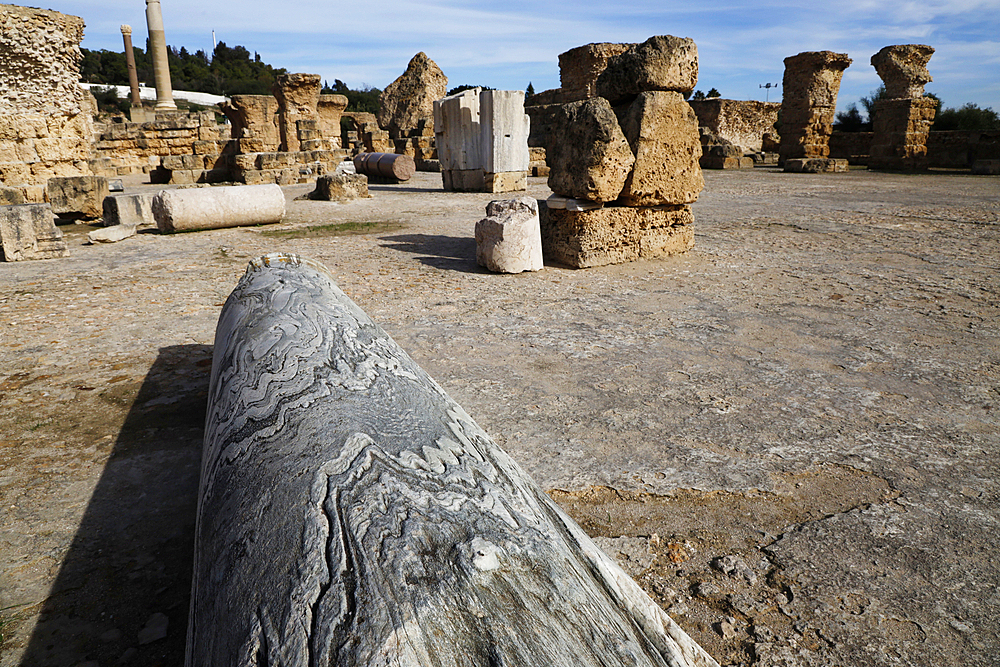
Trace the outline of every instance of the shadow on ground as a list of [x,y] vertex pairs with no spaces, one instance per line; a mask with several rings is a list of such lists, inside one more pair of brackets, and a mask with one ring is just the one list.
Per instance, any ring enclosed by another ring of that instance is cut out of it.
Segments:
[[[196,506],[206,400],[211,364],[212,346],[187,345],[162,348],[140,387],[44,607],[21,663],[22,667],[71,666],[78,664],[168,666],[183,665],[191,578]],[[165,636],[155,625],[167,619]]]
[[389,185],[377,185],[369,184],[368,188],[369,192],[389,192],[422,193],[444,193],[443,187],[430,188],[426,188],[411,186]]
[[476,261],[476,242],[474,237],[456,237],[441,235],[413,234],[379,237],[383,247],[423,256],[417,258],[420,262],[436,268],[473,273],[488,273],[485,269],[479,266]]

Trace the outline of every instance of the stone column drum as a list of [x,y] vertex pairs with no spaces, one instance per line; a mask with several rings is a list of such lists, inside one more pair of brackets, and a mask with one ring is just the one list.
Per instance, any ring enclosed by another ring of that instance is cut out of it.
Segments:
[[836,109],[836,103],[843,72],[853,61],[845,54],[839,54],[829,51],[801,53],[784,59],[783,96],[781,111],[781,141],[779,149],[779,163],[783,165],[790,159],[828,158],[829,154],[829,141]]
[[172,90],[160,0],[146,0],[146,15],[150,44],[149,49],[153,64],[155,83],[157,94],[156,110],[176,110],[176,105],[172,98]]

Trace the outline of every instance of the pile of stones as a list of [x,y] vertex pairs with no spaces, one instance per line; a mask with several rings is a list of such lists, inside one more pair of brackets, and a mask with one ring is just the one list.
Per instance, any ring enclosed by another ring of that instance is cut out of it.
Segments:
[[553,119],[546,158],[550,169],[548,184],[555,194],[541,204],[539,212],[543,248],[546,258],[577,268],[605,265],[682,252],[694,246],[692,207],[704,185],[699,161],[702,154],[697,117],[684,98],[694,89],[698,74],[697,47],[691,39],[659,35],[610,57],[596,84],[598,96],[561,105]]

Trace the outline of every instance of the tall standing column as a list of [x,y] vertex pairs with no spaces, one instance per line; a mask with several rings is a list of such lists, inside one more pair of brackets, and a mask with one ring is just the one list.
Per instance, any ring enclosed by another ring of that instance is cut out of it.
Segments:
[[133,106],[141,105],[141,100],[135,60],[131,36],[132,32],[131,26],[127,25],[121,25],[121,31],[123,36],[125,53],[129,79],[130,86],[131,102]]
[[156,110],[174,110],[176,106],[172,98],[172,93],[165,36],[161,11],[160,0],[147,0],[146,16],[150,42],[149,49],[153,64],[155,83],[157,94]]

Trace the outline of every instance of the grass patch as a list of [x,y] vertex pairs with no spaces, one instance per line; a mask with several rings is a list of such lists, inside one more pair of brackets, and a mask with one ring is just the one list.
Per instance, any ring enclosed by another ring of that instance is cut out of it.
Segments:
[[370,222],[347,222],[308,226],[301,228],[278,230],[265,230],[260,233],[265,237],[290,239],[373,234],[403,229],[404,225],[397,221],[372,221]]

